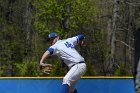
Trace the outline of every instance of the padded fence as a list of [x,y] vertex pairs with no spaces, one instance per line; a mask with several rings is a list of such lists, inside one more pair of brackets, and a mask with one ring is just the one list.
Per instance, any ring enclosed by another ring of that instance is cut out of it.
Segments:
[[[24,78],[0,78],[0,93],[61,93],[61,86],[62,78],[30,78],[26,78],[22,77]],[[135,93],[134,91],[134,87],[133,78],[81,78],[79,82],[78,82],[76,87],[78,91],[78,93]]]

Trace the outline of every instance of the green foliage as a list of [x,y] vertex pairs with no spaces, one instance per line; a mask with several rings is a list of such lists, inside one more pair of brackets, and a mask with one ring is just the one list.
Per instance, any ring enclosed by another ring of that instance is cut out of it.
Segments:
[[25,61],[24,61],[20,63],[15,62],[15,71],[17,74],[17,76],[27,77],[28,76],[39,76],[40,74],[39,69],[37,69],[38,67],[38,62],[33,60],[31,61],[27,61],[29,60]]
[[130,76],[130,75],[125,66],[123,65],[122,65],[116,70],[115,75],[118,76]]
[[84,24],[90,23],[91,21],[90,16],[91,18],[94,14],[94,8],[92,7],[92,3],[88,0],[75,0],[77,1],[67,0],[61,1],[61,2],[57,0],[34,0],[34,2],[33,4],[36,9],[35,22],[34,24],[37,30],[41,32],[46,32],[55,31],[59,33],[60,32],[64,32],[64,29],[62,27],[62,22],[67,18],[69,21],[68,26],[69,24],[70,29],[77,29],[81,27]]
[[87,68],[85,75],[86,76],[95,76],[96,74],[96,73],[93,67],[93,64],[90,63],[92,62],[87,60],[86,62]]
[[[70,35],[74,35],[77,33],[86,33],[83,28],[88,25],[94,23],[93,17],[95,16],[95,12],[94,1],[86,0],[75,0],[77,1],[69,0],[61,0],[63,1],[55,0],[34,0],[33,3],[34,8],[35,6],[36,12],[34,18],[34,25],[36,29],[39,33],[41,36],[41,34],[45,34],[54,31],[58,33],[63,38],[65,38],[69,36]],[[66,74],[67,68],[59,62],[53,61],[52,61],[54,66],[53,71],[51,75],[52,76],[61,76]],[[90,64],[92,63],[90,62],[88,62],[88,68],[86,76],[87,75],[94,75],[93,68]],[[68,25],[69,29],[73,32],[68,32],[64,29],[64,25]],[[77,31],[83,29],[80,32]],[[66,22],[65,23],[65,24],[62,23]],[[78,30],[76,31],[74,30]]]
[[63,76],[67,73],[67,69],[65,64],[59,61],[57,61],[57,63],[56,61],[54,65],[53,63],[53,67],[52,71],[51,76]]
[[12,73],[13,72],[9,70],[11,70],[10,68],[12,67],[12,63],[15,61],[18,61],[16,62],[22,61],[23,54],[24,50],[24,46],[23,42],[24,38],[23,37],[25,36],[22,36],[22,31],[17,25],[13,24],[6,24],[8,25],[4,25],[3,29],[1,29],[0,38],[1,39],[0,46],[0,66],[1,70],[0,75],[2,76],[6,76],[6,74],[10,72]]
[[[34,23],[37,30],[41,32],[43,31],[44,32],[50,32],[50,30],[53,30],[58,31],[55,29],[59,29],[60,31],[60,28],[58,24],[60,24],[57,22],[62,19],[62,15],[61,14],[63,10],[62,10],[61,6],[58,5],[56,0],[34,0],[33,6],[34,5],[36,8],[36,12],[37,10],[35,17],[35,23]],[[51,25],[52,21],[54,26],[51,26]]]
[[[86,48],[82,48],[78,46],[76,48],[80,53],[86,59],[87,67],[87,71],[85,75],[106,75],[106,66],[109,62],[110,54],[110,49],[112,25],[112,14],[113,4],[111,0],[104,0],[106,1],[100,0],[21,0],[20,2],[17,0],[0,0],[0,11],[1,9],[0,18],[0,41],[1,39],[0,46],[0,76],[9,76],[7,75],[16,76],[41,76],[39,71],[39,67],[38,63],[42,55],[47,49],[50,45],[46,41],[47,34],[53,31],[57,32],[62,38],[67,38],[68,36],[72,36],[81,33],[85,34],[88,44]],[[61,63],[61,60],[56,60],[56,58],[52,57],[49,62],[47,59],[47,62],[52,63],[54,67],[51,76],[63,76],[66,74],[67,70],[66,66]],[[127,29],[125,25],[128,25],[124,21],[128,19],[124,16],[126,15],[124,11],[126,10],[125,6],[129,7],[124,2],[120,2],[119,6],[120,12],[118,11],[120,17],[122,18],[120,23],[124,23],[119,26],[118,24],[119,29]],[[128,75],[130,72],[127,71],[128,67],[121,66],[116,72],[115,75]],[[117,56],[115,60],[118,65],[119,65],[120,60],[124,60],[122,55],[117,55],[119,54],[115,52]],[[123,31],[117,31],[118,40],[124,37]],[[120,46],[115,46],[120,50],[125,50]],[[127,54],[123,51],[119,51],[120,54]],[[30,37],[29,42],[27,40],[28,35]],[[93,38],[96,42],[94,43],[92,42]],[[27,29],[32,30],[28,32]],[[137,6],[137,12],[139,9]],[[135,16],[138,17],[138,14]],[[30,27],[28,24],[29,21]],[[127,22],[130,23],[132,22]]]
[[8,65],[6,64],[1,66],[0,67],[0,76],[6,76],[7,74],[7,70],[8,66],[7,68]]
[[[21,61],[23,48],[23,44],[20,42],[22,42],[20,38],[23,38],[19,36],[20,32],[15,32],[17,31],[21,31],[16,29],[18,28],[13,27],[15,26],[11,26],[6,30],[4,30],[3,36],[2,34],[3,40],[1,42],[2,49],[1,53],[0,53],[2,57],[1,56],[1,60],[5,58],[2,56],[4,56],[9,60],[10,59],[12,61],[17,60]],[[22,52],[21,50],[22,48]],[[18,36],[20,37],[17,37]]]

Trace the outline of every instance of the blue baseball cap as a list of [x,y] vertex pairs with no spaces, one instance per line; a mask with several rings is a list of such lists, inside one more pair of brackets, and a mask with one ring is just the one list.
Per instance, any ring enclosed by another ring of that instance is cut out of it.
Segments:
[[51,38],[57,37],[59,35],[55,32],[51,32],[48,36],[49,40]]

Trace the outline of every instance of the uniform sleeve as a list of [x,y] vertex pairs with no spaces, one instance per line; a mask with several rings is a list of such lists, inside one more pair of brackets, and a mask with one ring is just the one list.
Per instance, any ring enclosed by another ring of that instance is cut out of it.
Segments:
[[52,46],[50,47],[49,47],[47,51],[49,51],[49,54],[52,55],[55,53],[55,48],[56,47]]
[[78,43],[80,42],[78,41],[81,41],[86,37],[82,34],[76,36],[68,39],[75,45]]
[[81,35],[77,35],[77,40],[78,42],[83,40],[85,37],[83,34],[79,34]]

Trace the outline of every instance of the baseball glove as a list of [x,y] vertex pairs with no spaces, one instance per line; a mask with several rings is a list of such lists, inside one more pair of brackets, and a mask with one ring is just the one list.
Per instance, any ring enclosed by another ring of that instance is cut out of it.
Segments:
[[46,64],[46,65],[41,67],[41,70],[44,75],[50,75],[51,74],[52,66],[51,64]]

